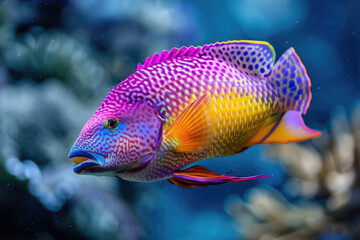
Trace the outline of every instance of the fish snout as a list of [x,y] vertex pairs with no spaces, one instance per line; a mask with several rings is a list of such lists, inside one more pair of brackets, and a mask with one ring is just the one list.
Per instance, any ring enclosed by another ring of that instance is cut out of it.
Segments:
[[75,165],[73,168],[73,171],[78,174],[80,174],[88,172],[88,170],[92,169],[101,167],[104,165],[106,157],[100,154],[81,150],[71,150],[68,157]]

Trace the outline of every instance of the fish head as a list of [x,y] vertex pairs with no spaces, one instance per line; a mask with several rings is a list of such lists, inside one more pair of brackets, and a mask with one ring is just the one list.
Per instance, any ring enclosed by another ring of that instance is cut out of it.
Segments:
[[139,102],[141,103],[127,104],[120,108],[100,107],[98,111],[92,116],[84,126],[79,135],[69,154],[69,158],[75,165],[73,169],[75,173],[82,174],[107,175],[115,175],[123,172],[136,171],[140,170],[146,167],[156,152],[162,137],[162,119],[159,114],[157,107],[147,102]]

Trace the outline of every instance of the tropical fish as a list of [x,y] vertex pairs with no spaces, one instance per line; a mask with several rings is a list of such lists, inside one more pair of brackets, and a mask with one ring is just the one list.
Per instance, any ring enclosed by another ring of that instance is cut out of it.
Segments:
[[135,72],[111,90],[95,113],[84,126],[68,157],[76,164],[73,168],[75,173],[113,176],[132,181],[150,182],[166,179],[173,184],[188,188],[249,180],[266,177],[262,175],[243,177],[220,175],[200,166],[195,166],[185,169],[183,167],[200,160],[237,154],[256,144],[286,143],[306,140],[320,136],[321,132],[306,127],[300,114],[305,114],[309,106],[311,98],[311,83],[304,66],[293,48],[288,49],[275,64],[275,51],[269,43],[260,41],[230,41],[195,47],[183,47],[162,52],[146,59],[144,64],[139,64]]

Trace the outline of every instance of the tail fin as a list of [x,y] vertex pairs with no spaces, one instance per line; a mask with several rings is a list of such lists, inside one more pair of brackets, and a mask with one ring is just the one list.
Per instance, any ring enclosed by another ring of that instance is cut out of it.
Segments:
[[276,63],[273,68],[268,78],[272,86],[279,89],[280,99],[280,111],[294,110],[305,114],[309,106],[311,99],[311,84],[310,79],[307,74],[305,67],[298,56],[293,48],[290,48],[284,53]]

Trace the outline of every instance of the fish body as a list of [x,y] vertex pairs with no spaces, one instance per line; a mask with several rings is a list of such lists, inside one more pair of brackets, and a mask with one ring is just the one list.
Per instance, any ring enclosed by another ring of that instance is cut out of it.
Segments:
[[[302,121],[301,114],[305,114],[311,99],[310,80],[303,65],[292,47],[284,53],[274,66],[275,52],[271,45],[265,42],[253,41],[231,41],[197,47],[181,48],[163,52],[145,60],[143,65],[139,64],[136,72],[118,85],[109,93],[95,114],[85,125],[69,156],[75,163],[74,172],[117,176],[123,179],[134,181],[153,181],[168,179],[172,183],[184,187],[202,186],[227,182],[236,182],[262,177],[258,176],[243,178],[218,175],[204,168],[197,166],[184,170],[180,169],[191,163],[210,158],[237,154],[256,144],[265,143],[284,143],[309,139],[319,136],[320,132],[307,128]],[[115,121],[116,127],[107,129],[110,120]]]

